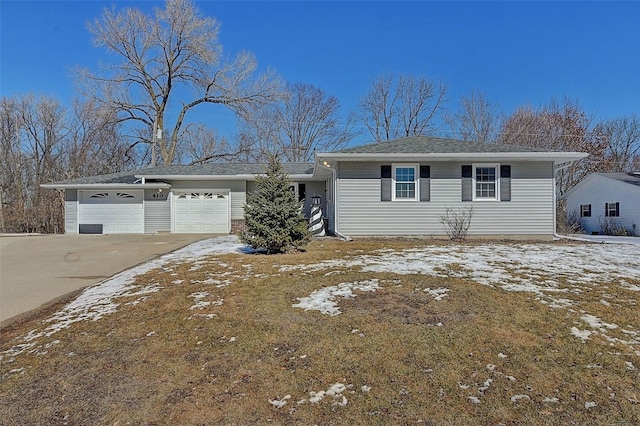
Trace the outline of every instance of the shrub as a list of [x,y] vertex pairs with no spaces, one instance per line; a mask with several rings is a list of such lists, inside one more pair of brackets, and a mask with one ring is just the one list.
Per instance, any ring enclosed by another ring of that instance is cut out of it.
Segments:
[[440,216],[440,221],[443,225],[447,234],[451,240],[457,241],[466,239],[468,230],[474,213],[473,206],[466,208],[462,208],[455,210],[451,208],[447,208],[444,214]]
[[566,222],[564,228],[565,233],[572,234],[583,233],[585,232],[581,222],[579,211],[576,208],[567,213],[566,218]]
[[623,226],[618,225],[617,221],[612,217],[601,217],[599,221],[600,227],[600,233],[604,235],[621,236],[632,236],[633,232],[624,228]]

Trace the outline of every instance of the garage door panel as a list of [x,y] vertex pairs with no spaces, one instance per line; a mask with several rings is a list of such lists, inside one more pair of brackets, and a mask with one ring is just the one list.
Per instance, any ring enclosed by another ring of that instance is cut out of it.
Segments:
[[229,213],[230,209],[228,195],[209,192],[190,192],[188,193],[176,193],[174,205],[174,221],[176,233],[228,233],[230,228]]
[[144,233],[144,222],[143,191],[113,190],[107,191],[81,191],[79,210],[79,224],[102,224],[104,233]]

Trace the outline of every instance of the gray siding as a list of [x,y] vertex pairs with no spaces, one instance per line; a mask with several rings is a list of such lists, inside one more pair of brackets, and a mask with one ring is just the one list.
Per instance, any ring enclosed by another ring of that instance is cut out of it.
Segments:
[[157,190],[146,189],[144,195],[144,232],[147,234],[154,234],[160,232],[171,232],[171,206],[167,191],[162,192],[162,197],[160,198],[154,197],[154,194],[158,194]]
[[429,202],[410,201],[380,202],[380,163],[340,163],[337,185],[338,193],[336,212],[338,232],[351,236],[400,235],[418,235],[429,236],[446,235],[439,218],[449,208],[457,209],[473,206],[475,213],[471,222],[469,235],[552,235],[554,231],[553,178],[551,162],[512,162],[511,197],[510,202],[488,201],[462,202],[461,165],[472,163],[445,162],[423,163],[431,166],[431,196]]
[[65,192],[65,232],[71,234],[78,233],[78,191],[74,189],[66,189]]

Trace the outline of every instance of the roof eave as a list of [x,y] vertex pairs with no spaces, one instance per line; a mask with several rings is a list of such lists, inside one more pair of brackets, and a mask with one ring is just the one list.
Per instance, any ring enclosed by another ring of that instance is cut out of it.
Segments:
[[162,182],[156,182],[154,183],[147,183],[143,184],[139,183],[94,183],[80,184],[82,183],[68,184],[60,183],[40,184],[41,187],[49,189],[117,189],[121,188],[132,189],[166,189],[171,188],[170,184]]
[[[136,178],[152,179],[157,180],[188,181],[198,180],[213,181],[226,181],[249,180],[255,180],[256,175],[265,175],[262,173],[258,174],[247,174],[225,175],[147,175],[135,175]],[[308,180],[313,178],[313,174],[289,174],[288,176],[290,180]]]
[[588,156],[588,153],[573,152],[478,152],[474,153],[321,153],[317,154],[317,160],[322,161],[413,161],[419,160],[436,162],[449,161],[467,161],[471,160],[478,161],[543,161],[566,162],[579,160]]

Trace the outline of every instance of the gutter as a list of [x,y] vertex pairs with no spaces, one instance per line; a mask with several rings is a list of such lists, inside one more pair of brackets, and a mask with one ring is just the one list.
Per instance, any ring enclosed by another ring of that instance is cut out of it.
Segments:
[[161,189],[159,188],[166,189],[172,188],[170,184],[159,182],[155,183],[101,183],[79,184],[40,184],[41,188],[52,189],[77,189],[81,190],[86,189]]

